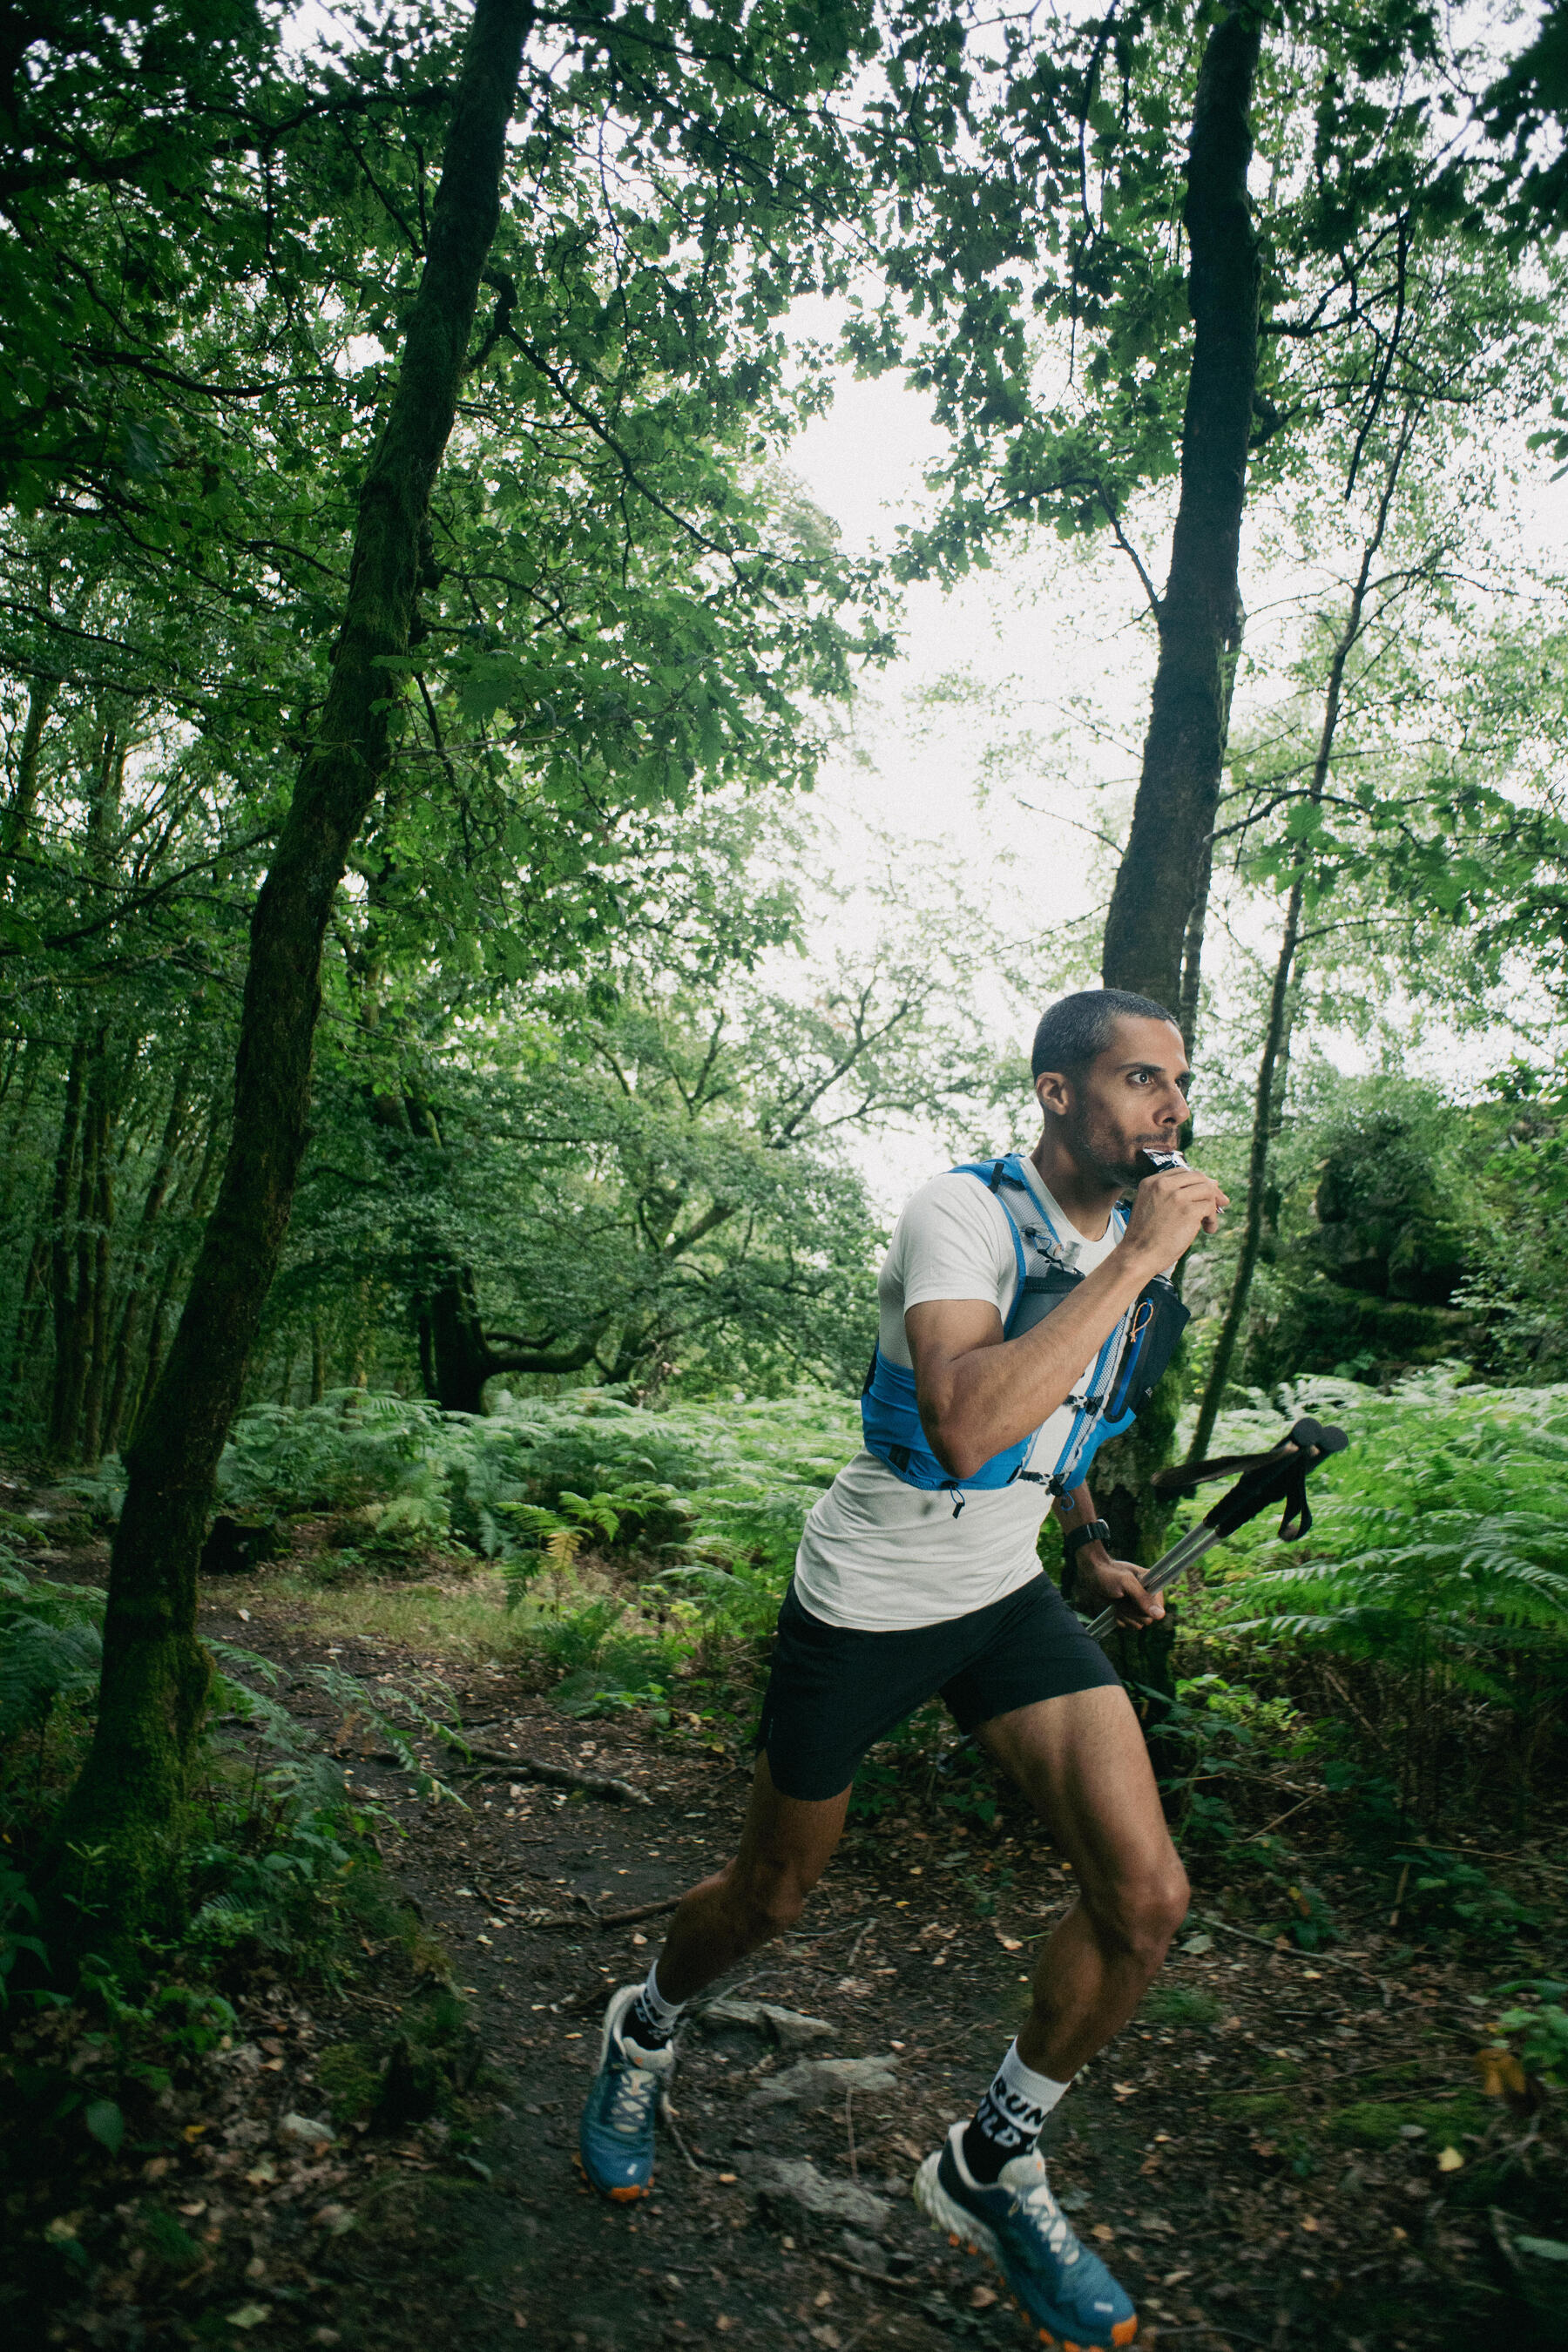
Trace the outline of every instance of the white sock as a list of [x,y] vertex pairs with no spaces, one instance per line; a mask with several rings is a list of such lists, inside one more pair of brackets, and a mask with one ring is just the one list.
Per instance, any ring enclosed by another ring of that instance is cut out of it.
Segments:
[[1033,2146],[1047,2118],[1070,2085],[1030,2069],[1021,2058],[1015,2041],[984,2096],[965,2137],[965,2154],[972,2171],[980,2178],[979,2165],[994,2179],[1001,2165]]
[[632,2038],[649,2047],[660,2047],[670,2039],[685,2007],[683,2002],[669,2002],[659,1992],[657,1980],[657,1959],[650,1964],[647,1978],[637,2001],[628,2011],[623,2032],[632,2028]]
[[680,2001],[670,2002],[662,1996],[657,1985],[657,1958],[650,1963],[641,1999],[646,2005],[650,2021],[660,2027],[672,2027],[678,2021],[686,2004]]

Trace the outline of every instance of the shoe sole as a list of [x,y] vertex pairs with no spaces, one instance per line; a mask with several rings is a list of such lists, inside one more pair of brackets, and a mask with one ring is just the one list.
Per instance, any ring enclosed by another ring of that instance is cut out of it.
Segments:
[[[938,2175],[940,2150],[925,2158],[918,2170],[912,2188],[913,2200],[934,2227],[945,2232],[952,2246],[989,2260],[1015,2294],[995,2234],[974,2216],[952,2200],[942,2187]],[[1037,2323],[1039,2343],[1067,2352],[1116,2352],[1134,2342],[1138,2327],[1137,2315],[1114,2325],[1109,2338],[1085,2344],[1067,2336],[1058,2336]]]
[[625,2204],[637,2201],[651,2192],[653,2178],[650,2172],[648,2182],[643,2186],[631,2185],[605,2188],[594,2180],[589,2173],[580,2150],[574,2150],[572,2160],[585,2187],[615,2202]]

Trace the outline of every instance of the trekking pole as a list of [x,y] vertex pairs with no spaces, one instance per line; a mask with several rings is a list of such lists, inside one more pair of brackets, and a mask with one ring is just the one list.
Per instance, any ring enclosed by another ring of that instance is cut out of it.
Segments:
[[[1212,1507],[1204,1518],[1140,1578],[1145,1591],[1160,1591],[1215,1546],[1277,1501],[1284,1505],[1279,1537],[1287,1541],[1300,1540],[1310,1528],[1312,1518],[1305,1490],[1306,1475],[1328,1456],[1344,1451],[1349,1441],[1343,1429],[1305,1418],[1298,1421],[1279,1446],[1260,1455],[1231,1455],[1157,1472],[1152,1484],[1162,1494],[1179,1494],[1210,1479],[1240,1473],[1235,1486]],[[1101,1642],[1116,1624],[1115,1604],[1110,1604],[1085,1627],[1091,1637]]]

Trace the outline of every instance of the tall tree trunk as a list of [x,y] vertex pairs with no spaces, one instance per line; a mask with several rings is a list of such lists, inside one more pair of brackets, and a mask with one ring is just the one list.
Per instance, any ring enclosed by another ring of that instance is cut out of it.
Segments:
[[1195,330],[1182,438],[1181,487],[1167,586],[1157,611],[1159,650],[1142,772],[1128,845],[1117,875],[1104,934],[1101,973],[1105,985],[1142,992],[1176,1012],[1185,992],[1195,1008],[1201,925],[1183,972],[1194,905],[1215,822],[1228,721],[1229,677],[1242,626],[1237,572],[1258,355],[1260,263],[1247,182],[1253,148],[1250,114],[1261,34],[1261,16],[1243,5],[1223,17],[1208,38],[1195,96],[1184,216],[1190,244],[1189,299]]
[[[1296,857],[1253,1099],[1246,1214],[1230,1293],[1189,1450],[1188,1460],[1201,1461],[1207,1452],[1243,1326],[1263,1234],[1269,1153],[1277,1125],[1278,1081],[1289,1034],[1289,992],[1300,941],[1304,887],[1310,859],[1310,843],[1304,838]],[[1363,629],[1373,567],[1385,537],[1396,486],[1414,430],[1415,415],[1407,415],[1389,457],[1373,529],[1364,544],[1344,622],[1331,655],[1318,743],[1308,793],[1309,804],[1318,807],[1325,792],[1342,703],[1346,667]]]
[[233,1123],[226,1165],[170,1356],[128,1454],[129,1482],[111,1565],[98,1717],[91,1750],[53,1832],[54,1893],[112,1905],[91,1932],[126,1958],[163,1913],[181,1814],[207,1696],[212,1666],[195,1634],[196,1571],[217,1462],[241,1394],[248,1358],[284,1240],[305,1140],[323,936],[349,851],[390,765],[395,662],[408,650],[431,489],[452,427],[482,270],[499,222],[505,142],[531,13],[525,0],[475,0],[422,272],[395,390],[362,486],[344,614],[318,731],[300,765],[289,814],[255,910],[237,1058]]

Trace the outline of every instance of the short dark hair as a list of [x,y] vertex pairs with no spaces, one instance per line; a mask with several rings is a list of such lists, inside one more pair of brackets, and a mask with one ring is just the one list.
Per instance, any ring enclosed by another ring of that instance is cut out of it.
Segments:
[[1043,1014],[1035,1034],[1031,1068],[1036,1078],[1047,1070],[1072,1076],[1082,1072],[1110,1045],[1116,1022],[1123,1018],[1155,1018],[1180,1027],[1167,1007],[1146,996],[1110,988],[1080,991],[1058,1001]]

